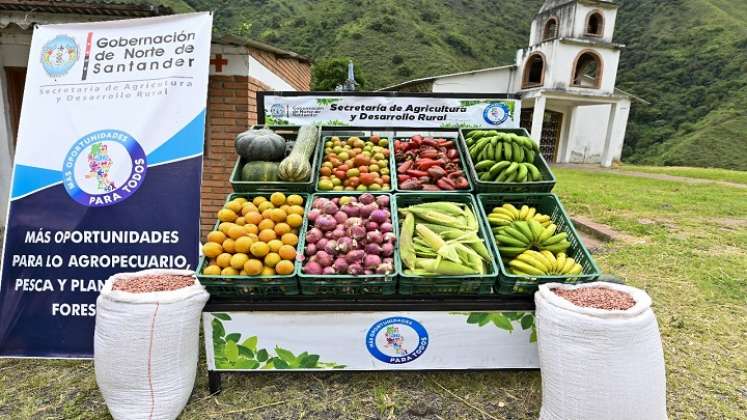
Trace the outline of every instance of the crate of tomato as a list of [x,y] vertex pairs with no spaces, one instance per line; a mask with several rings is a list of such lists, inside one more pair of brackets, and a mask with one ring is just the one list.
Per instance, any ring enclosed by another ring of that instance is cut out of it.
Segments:
[[397,191],[408,192],[434,192],[451,191],[468,192],[473,189],[472,183],[465,171],[466,156],[456,138],[432,137],[417,134],[407,138],[397,138],[394,143],[395,161],[397,171],[396,186]]

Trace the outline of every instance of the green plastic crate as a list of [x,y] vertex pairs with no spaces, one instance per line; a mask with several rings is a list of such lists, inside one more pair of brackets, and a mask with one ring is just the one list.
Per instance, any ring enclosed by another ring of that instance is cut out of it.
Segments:
[[[293,273],[288,275],[258,276],[244,276],[206,275],[202,273],[208,262],[207,258],[202,256],[196,274],[201,283],[212,296],[223,298],[233,298],[256,297],[261,298],[299,295],[297,264]],[[228,196],[226,202],[238,197],[243,197],[250,200],[257,196],[264,196],[269,199],[269,194],[263,193],[233,193]],[[304,226],[307,213],[310,208],[310,194],[304,193],[292,192],[301,196],[305,200],[304,209]],[[302,251],[301,239],[295,250],[300,255]],[[219,220],[214,226],[213,230],[217,229],[220,224]],[[300,238],[303,230],[298,230]]]
[[[476,193],[527,193],[534,192],[538,193],[547,192],[551,192],[555,185],[556,179],[549,166],[541,153],[538,152],[533,163],[539,170],[543,176],[543,180],[539,181],[519,183],[501,183],[480,181],[474,166],[476,164],[469,155],[465,139],[467,134],[477,129],[460,129],[460,142],[465,152],[466,159],[468,163],[468,172],[474,184]],[[517,135],[529,137],[529,133],[524,129],[490,129],[498,132],[518,134]]]
[[553,221],[558,227],[557,232],[566,232],[571,245],[566,254],[576,260],[583,268],[582,274],[575,276],[538,276],[532,277],[515,275],[508,272],[506,265],[500,256],[495,239],[491,233],[489,240],[490,246],[495,254],[499,265],[498,283],[496,287],[497,293],[504,295],[528,295],[534,293],[540,284],[551,283],[555,282],[560,283],[575,284],[595,281],[601,273],[590,253],[581,240],[557,196],[551,193],[530,193],[526,194],[480,194],[476,197],[479,204],[482,222],[486,229],[491,229],[487,217],[493,209],[506,203],[511,203],[519,208],[525,204],[531,207],[535,207],[539,213],[549,215]]
[[[463,193],[468,193],[474,191],[475,187],[472,177],[469,172],[469,159],[464,146],[464,142],[460,141],[458,132],[448,133],[442,136],[434,135],[433,138],[443,138],[453,140],[459,154],[460,162],[460,167],[469,184],[468,188],[463,190],[443,191],[405,190],[400,188],[398,178],[396,173],[396,169],[401,162],[398,162],[395,157],[394,161],[395,171],[395,175],[392,177],[395,189],[398,193],[403,192],[416,192],[422,194],[434,194],[454,192]],[[409,141],[411,137],[395,137],[393,142],[399,140]],[[454,134],[453,136],[445,135],[447,134]]]
[[[489,262],[487,273],[481,275],[461,276],[446,276],[428,277],[414,276],[406,274],[399,253],[395,257],[397,271],[400,275],[399,293],[403,295],[437,296],[470,295],[479,296],[492,294],[498,271],[495,259]],[[395,194],[395,204],[397,210],[408,206],[427,202],[446,201],[466,204],[470,206],[478,221],[479,231],[477,235],[484,239],[490,236],[480,218],[480,213],[474,195],[461,193],[422,194],[414,193]],[[398,224],[402,219],[397,214]]]
[[[394,259],[395,263],[394,272],[388,275],[360,275],[356,276],[348,275],[310,275],[304,274],[302,269],[303,261],[296,260],[296,270],[298,274],[302,295],[344,298],[350,298],[391,295],[396,294],[397,276],[396,261],[399,251],[395,245]],[[370,193],[376,196],[385,195],[390,197],[390,210],[394,234],[399,238],[396,217],[396,213],[394,209],[394,195],[386,193]],[[309,204],[313,202],[318,196],[327,198],[349,196],[358,196],[364,193],[336,192],[325,192],[312,195]],[[305,245],[306,233],[309,227],[309,220],[305,217],[301,231],[299,246],[300,251],[305,257]]]
[[[388,147],[390,152],[389,163],[390,188],[376,191],[327,191],[319,190],[318,185],[320,178],[319,173],[324,162],[324,144],[329,140],[337,135],[331,136],[324,136],[320,143],[320,147],[317,147],[316,153],[315,164],[312,168],[315,180],[313,186],[314,190],[319,193],[349,193],[347,194],[371,192],[372,193],[393,193],[394,191],[396,179],[396,167],[394,163],[394,143],[393,138],[387,137],[380,137],[388,140]],[[360,138],[362,140],[367,141],[371,136],[355,136]],[[346,139],[353,136],[336,136],[338,137]],[[345,127],[346,129],[355,130],[355,127]]]
[[[312,170],[309,180],[300,182],[276,181],[245,181],[241,180],[241,171],[246,161],[238,156],[230,177],[230,182],[234,192],[255,192],[260,193],[285,192],[313,192],[317,181],[318,172],[313,171],[317,166],[319,143],[320,143],[318,138],[315,150],[310,159],[310,167]],[[271,129],[288,141],[295,141],[298,133],[299,127],[278,127],[270,126],[266,127]],[[262,128],[265,126],[259,125],[252,128]],[[320,136],[321,130],[318,131]]]

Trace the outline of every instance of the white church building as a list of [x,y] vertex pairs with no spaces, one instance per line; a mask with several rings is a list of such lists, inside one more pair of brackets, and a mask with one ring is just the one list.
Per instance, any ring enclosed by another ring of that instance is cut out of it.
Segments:
[[532,22],[528,48],[517,51],[515,64],[413,80],[382,89],[392,91],[455,93],[505,93],[519,95],[522,101],[521,126],[527,129],[535,140],[540,142],[543,155],[550,163],[599,163],[607,167],[620,160],[632,96],[615,87],[620,54],[624,46],[613,42],[613,37],[618,7],[613,0],[546,0]]

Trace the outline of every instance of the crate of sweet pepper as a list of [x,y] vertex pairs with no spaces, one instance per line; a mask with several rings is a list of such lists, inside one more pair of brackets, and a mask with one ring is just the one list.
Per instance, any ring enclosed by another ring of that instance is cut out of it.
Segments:
[[465,155],[468,161],[468,171],[475,185],[476,191],[480,193],[496,192],[503,193],[550,192],[554,187],[556,180],[541,152],[537,143],[530,138],[526,130],[522,129],[461,129],[460,134],[460,140],[466,151]]
[[399,223],[400,241],[399,252],[396,261],[400,279],[399,293],[404,295],[439,296],[466,295],[487,295],[492,293],[497,273],[495,257],[486,244],[488,232],[478,216],[479,211],[473,195],[469,194],[451,193],[434,194],[402,193],[395,196]]
[[515,296],[533,294],[540,284],[551,283],[575,284],[595,281],[600,275],[600,271],[590,253],[581,240],[557,196],[551,193],[528,193],[526,194],[481,194],[477,196],[482,219],[491,233],[489,240],[490,246],[498,256],[499,272],[496,293],[503,295]]
[[312,196],[312,201],[302,232],[300,247],[304,254],[296,263],[303,295],[351,298],[375,295],[393,295],[396,291],[396,271],[394,261],[397,254],[397,231],[395,215],[393,211],[392,195],[383,193],[364,193],[360,194],[342,193],[319,193]]
[[437,136],[432,136],[417,134],[407,137],[396,137],[394,142],[395,162],[397,174],[394,180],[396,191],[401,192],[413,192],[418,191],[424,193],[455,192],[469,192],[473,190],[473,184],[467,172],[468,163],[464,149],[459,141],[457,132],[453,132],[450,138],[447,133]]
[[269,297],[299,295],[299,289],[295,261],[301,250],[299,236],[310,205],[309,194],[276,192],[270,195],[237,193],[229,195],[224,207],[217,212],[218,221],[206,237],[202,248],[203,256],[197,269],[197,276],[212,296],[225,298],[248,297],[265,298]]
[[320,137],[320,129],[314,126],[294,127],[274,127],[257,125],[238,135],[235,140],[235,148],[238,156],[230,177],[230,182],[235,192],[264,192],[269,193],[281,191],[286,192],[292,191],[313,192],[317,176],[317,147]]

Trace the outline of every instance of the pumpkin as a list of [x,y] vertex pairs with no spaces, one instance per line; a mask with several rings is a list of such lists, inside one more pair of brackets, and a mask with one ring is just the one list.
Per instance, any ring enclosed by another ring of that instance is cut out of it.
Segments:
[[311,172],[310,159],[315,149],[319,136],[318,127],[311,125],[301,126],[293,148],[289,156],[280,163],[279,168],[278,177],[282,180],[295,182],[306,181],[310,179]]
[[278,177],[278,166],[277,162],[257,161],[247,162],[242,168],[241,175],[242,181],[277,181]]
[[251,129],[237,135],[235,142],[235,147],[238,154],[247,161],[280,161],[285,155],[285,139],[271,130],[267,129]]

